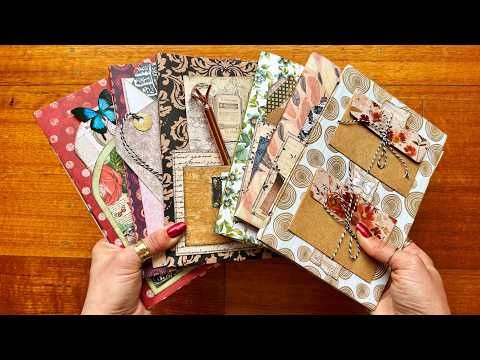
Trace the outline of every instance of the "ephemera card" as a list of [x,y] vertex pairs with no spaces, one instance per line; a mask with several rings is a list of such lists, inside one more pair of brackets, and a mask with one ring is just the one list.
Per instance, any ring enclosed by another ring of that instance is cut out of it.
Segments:
[[253,77],[218,77],[196,76],[183,76],[184,87],[185,91],[185,101],[187,120],[187,129],[189,137],[188,148],[192,151],[217,152],[218,151],[209,130],[202,105],[192,98],[192,92],[195,87],[204,94],[210,85],[209,102],[212,107],[224,141],[230,156],[233,156],[233,151],[237,141],[242,119],[245,112],[249,94],[252,85]]

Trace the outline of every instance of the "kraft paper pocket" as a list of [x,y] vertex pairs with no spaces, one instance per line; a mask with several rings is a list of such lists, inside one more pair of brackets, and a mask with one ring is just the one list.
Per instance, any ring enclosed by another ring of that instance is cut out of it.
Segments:
[[[301,204],[288,228],[293,233],[300,237],[331,258],[366,281],[371,281],[377,267],[378,263],[360,251],[355,236],[359,235],[356,226],[360,226],[372,236],[383,242],[387,241],[397,221],[370,203],[379,184],[377,180],[363,171],[351,161],[350,170],[352,181],[352,187],[350,188],[322,169],[318,169],[309,191],[304,194]],[[345,220],[348,206],[350,202],[354,208],[352,219],[350,223],[352,234],[346,231]],[[358,251],[359,256],[355,259],[351,259]]]
[[[215,234],[213,229],[218,210],[223,201],[222,192],[228,173],[220,173],[223,168],[218,153],[183,151],[178,150],[174,152],[173,163],[175,206],[175,221],[187,221],[187,233],[180,238],[174,249],[167,250],[166,255],[167,267],[183,267],[195,264],[206,264],[229,261],[239,261],[247,259],[264,258],[271,255],[268,250],[246,243],[230,241],[225,237]],[[218,175],[220,176],[222,182],[218,182]],[[218,183],[223,188],[218,190]],[[212,177],[217,179],[213,184]],[[213,222],[209,222],[213,215]]]
[[[307,191],[304,196],[299,208],[292,222],[288,228],[292,233],[301,238],[328,257],[328,254],[332,254],[336,247],[336,243],[343,231],[343,226],[325,211],[321,204],[311,197]],[[349,244],[348,239],[344,239],[338,251],[337,255],[333,260],[366,281],[371,281],[377,266],[375,262],[362,252],[356,260],[350,259],[348,252]]]
[[222,173],[228,172],[230,166],[217,166],[215,167],[185,167],[183,180],[184,182],[184,200],[185,212],[184,216],[187,226],[185,242],[187,246],[210,245],[224,244],[232,242],[229,238],[214,233],[213,230],[221,200],[222,186]]

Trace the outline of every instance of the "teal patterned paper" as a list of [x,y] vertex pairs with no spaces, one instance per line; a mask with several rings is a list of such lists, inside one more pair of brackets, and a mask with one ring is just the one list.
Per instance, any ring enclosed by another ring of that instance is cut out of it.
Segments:
[[234,214],[243,189],[245,167],[251,155],[252,141],[254,137],[256,124],[265,122],[267,98],[270,87],[282,78],[292,77],[297,81],[303,71],[303,66],[274,54],[266,52],[261,52],[250,95],[242,126],[237,144],[235,148],[233,161],[223,193],[222,202],[215,227],[215,232],[233,239],[243,241],[247,241],[256,244],[260,244],[256,237],[257,229],[249,225],[235,219]]

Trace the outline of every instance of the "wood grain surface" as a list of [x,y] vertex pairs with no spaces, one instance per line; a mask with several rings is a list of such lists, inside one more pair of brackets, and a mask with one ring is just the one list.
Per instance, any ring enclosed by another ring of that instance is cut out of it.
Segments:
[[[304,64],[310,52],[319,52],[340,66],[350,63],[446,132],[448,137],[444,156],[429,186],[410,234],[412,239],[430,255],[442,274],[452,311],[458,314],[480,313],[480,253],[477,236],[480,232],[480,166],[475,154],[480,145],[480,46],[152,46],[0,46],[0,314],[80,313],[87,286],[91,248],[101,235],[32,115],[34,110],[106,76],[108,64],[135,63],[160,51],[214,57],[238,57],[255,60],[262,48]],[[224,265],[184,288],[156,307],[154,312],[160,314],[281,314],[367,313],[362,307],[284,258]]]

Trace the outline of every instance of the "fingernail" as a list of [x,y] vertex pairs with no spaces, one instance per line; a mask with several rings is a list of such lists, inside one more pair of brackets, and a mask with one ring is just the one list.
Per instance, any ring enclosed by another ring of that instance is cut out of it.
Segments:
[[363,237],[368,238],[372,236],[372,234],[369,230],[364,224],[360,223],[359,222],[356,226],[357,231],[359,231]]
[[185,232],[186,228],[186,223],[184,222],[178,222],[180,223],[176,223],[168,227],[166,231],[167,235],[171,238],[174,238],[180,235]]

